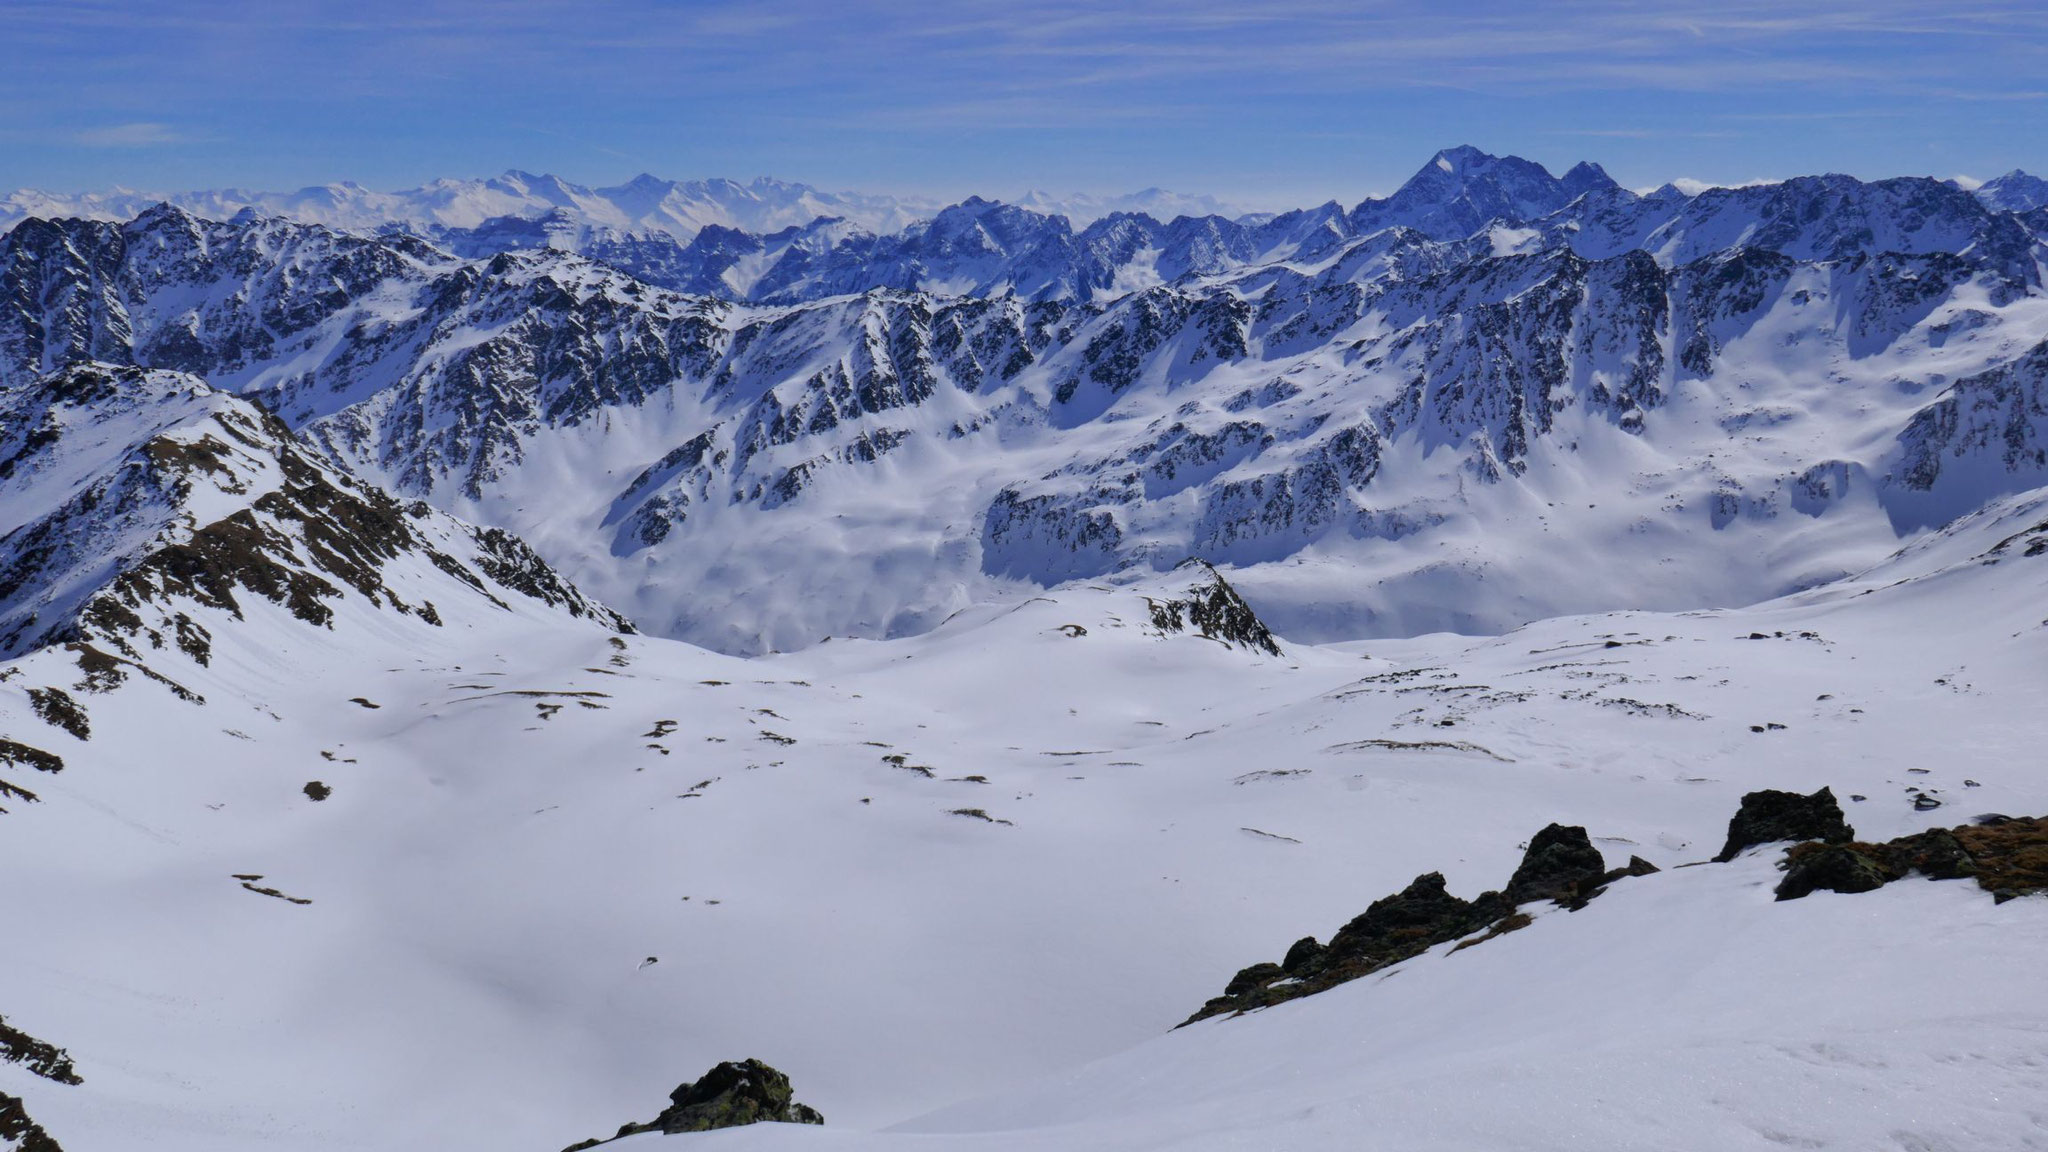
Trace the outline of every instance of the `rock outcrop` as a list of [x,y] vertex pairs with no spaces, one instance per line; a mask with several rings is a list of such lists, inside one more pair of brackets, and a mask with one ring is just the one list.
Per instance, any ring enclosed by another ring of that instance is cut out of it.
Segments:
[[1726,843],[1714,859],[1717,863],[1730,861],[1747,848],[1772,842],[1813,840],[1839,844],[1853,840],[1853,829],[1846,823],[1839,805],[1829,788],[1824,787],[1810,795],[1774,790],[1764,790],[1746,794],[1737,813],[1730,821]]
[[2048,818],[2013,818],[1993,815],[1974,825],[1932,829],[1882,843],[1808,841],[1791,847],[1786,855],[1786,875],[1775,890],[1778,900],[1798,899],[1820,890],[1848,893],[1867,892],[1914,874],[1935,880],[1973,878],[2000,903],[2020,896],[2048,890]]
[[757,1059],[721,1062],[696,1081],[683,1083],[671,1093],[671,1104],[650,1122],[625,1124],[608,1140],[591,1139],[572,1146],[564,1152],[578,1152],[626,1136],[649,1132],[672,1134],[706,1131],[769,1122],[820,1125],[824,1123],[821,1113],[795,1100],[788,1076]]
[[1196,580],[1181,597],[1165,601],[1147,597],[1152,626],[1164,635],[1192,629],[1196,634],[1232,646],[1240,646],[1279,657],[1281,649],[1270,631],[1238,593],[1211,565],[1196,558],[1183,562],[1175,572],[1194,576]]
[[1250,1010],[1313,994],[1416,956],[1433,947],[1489,929],[1496,936],[1529,923],[1516,907],[1543,899],[1574,908],[1581,907],[1613,880],[1657,871],[1654,865],[1633,856],[1628,866],[1610,871],[1582,827],[1550,824],[1531,838],[1521,863],[1503,891],[1489,891],[1468,902],[1449,893],[1441,872],[1421,874],[1402,891],[1373,902],[1366,911],[1339,929],[1325,946],[1309,936],[1294,943],[1281,963],[1263,962],[1238,971],[1223,991],[1182,1025],[1212,1016]]
[[[66,1050],[21,1031],[0,1018],[0,1061],[21,1065],[34,1075],[58,1084],[77,1085],[83,1082]],[[61,1145],[29,1115],[23,1099],[0,1091],[0,1147],[12,1152],[63,1152]]]

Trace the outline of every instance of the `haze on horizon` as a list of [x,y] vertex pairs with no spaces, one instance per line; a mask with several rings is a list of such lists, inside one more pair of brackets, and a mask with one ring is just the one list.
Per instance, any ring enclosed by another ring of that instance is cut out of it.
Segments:
[[1484,0],[1451,17],[1412,0],[1366,5],[1305,0],[1266,5],[1138,0],[1108,9],[1071,0],[1020,8],[991,0],[896,4],[524,0],[489,7],[446,0],[319,2],[283,9],[246,0],[174,0],[141,8],[99,0],[21,0],[0,10],[0,188],[175,190],[226,185],[277,190],[348,179],[380,190],[520,168],[604,186],[644,171],[675,178],[769,174],[825,187],[949,198],[1045,191],[1113,194],[1155,185],[1268,209],[1386,193],[1441,147],[1464,142],[1537,160],[1557,171],[1592,158],[1630,187],[1688,178],[1724,183],[1813,172],[1989,177],[2016,167],[2044,170],[2048,11],[2036,3],[1990,0],[1936,10],[1902,0],[1820,0],[1788,14],[1780,3],[1592,0],[1557,9]]

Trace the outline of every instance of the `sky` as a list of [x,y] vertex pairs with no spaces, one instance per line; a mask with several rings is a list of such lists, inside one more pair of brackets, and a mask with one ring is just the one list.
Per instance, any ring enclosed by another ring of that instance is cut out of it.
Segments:
[[778,176],[823,187],[938,197],[1127,192],[1154,185],[1272,209],[1387,193],[1442,147],[1466,143],[1564,168],[1592,158],[1628,186],[1649,187],[1677,177],[1725,183],[1814,172],[1989,177],[2018,167],[2048,173],[2048,0],[1845,0],[1680,2],[1676,0],[1273,0],[897,0],[504,0],[490,4],[432,0],[0,0],[0,189],[173,191],[230,186],[276,191],[349,179],[379,190],[522,169],[604,186],[645,171],[667,178]]

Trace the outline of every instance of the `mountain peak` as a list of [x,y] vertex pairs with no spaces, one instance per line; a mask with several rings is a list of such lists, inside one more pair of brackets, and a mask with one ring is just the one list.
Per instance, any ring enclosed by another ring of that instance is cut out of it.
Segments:
[[1399,189],[1383,201],[1367,200],[1354,211],[1353,220],[1362,233],[1398,225],[1410,227],[1436,239],[1447,240],[1468,237],[1498,219],[1521,224],[1557,211],[1587,192],[1619,186],[1596,164],[1580,163],[1561,180],[1538,163],[1516,156],[1495,156],[1469,144],[1441,150]]
[[1575,165],[1560,179],[1560,183],[1576,197],[1592,191],[1601,191],[1620,187],[1599,164],[1588,161],[1582,161]]

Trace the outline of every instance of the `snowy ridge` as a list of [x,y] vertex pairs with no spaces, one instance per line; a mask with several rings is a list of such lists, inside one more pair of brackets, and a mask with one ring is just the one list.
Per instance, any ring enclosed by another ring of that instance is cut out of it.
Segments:
[[350,182],[305,188],[286,194],[232,189],[201,191],[165,196],[128,191],[70,196],[23,190],[0,197],[0,230],[32,217],[125,221],[162,202],[206,219],[225,221],[247,212],[365,234],[400,229],[429,234],[441,229],[473,229],[492,221],[533,220],[554,215],[586,228],[670,235],[686,241],[707,225],[769,231],[830,216],[852,219],[871,229],[895,231],[935,207],[915,200],[822,191],[806,185],[762,178],[743,184],[729,180],[669,181],[644,173],[619,186],[594,188],[556,178],[513,170],[486,180],[443,179],[406,191],[379,193]]
[[248,403],[176,373],[87,364],[74,366],[15,392],[0,431],[0,492],[11,521],[0,525],[0,654],[16,656],[61,639],[102,644],[135,659],[171,646],[202,665],[211,657],[212,633],[199,619],[244,618],[244,601],[270,601],[304,623],[331,628],[337,616],[331,602],[360,596],[370,607],[439,628],[443,619],[430,594],[453,608],[472,598],[512,612],[508,597],[619,627],[618,617],[564,583],[517,539],[497,530],[472,528],[417,503],[409,508],[306,457],[283,426]]

